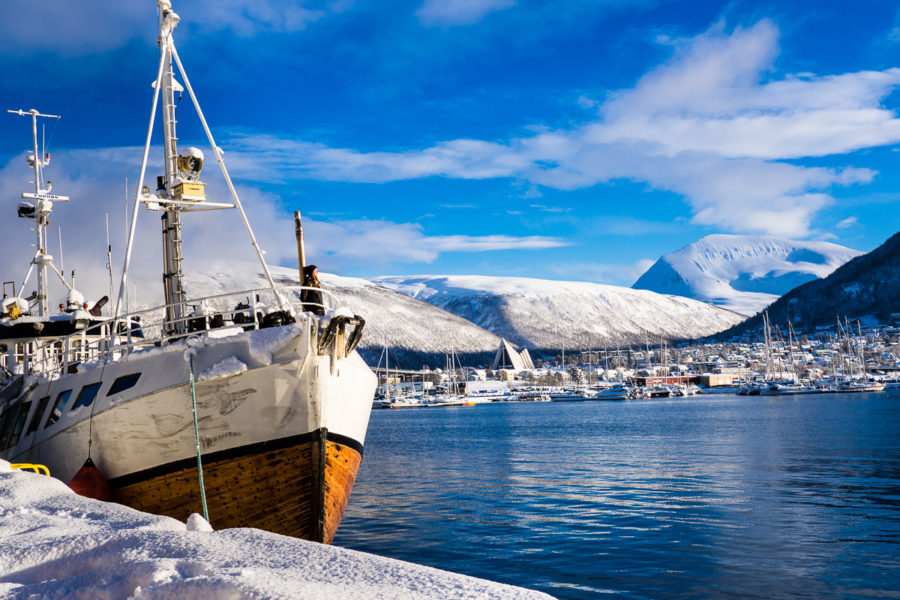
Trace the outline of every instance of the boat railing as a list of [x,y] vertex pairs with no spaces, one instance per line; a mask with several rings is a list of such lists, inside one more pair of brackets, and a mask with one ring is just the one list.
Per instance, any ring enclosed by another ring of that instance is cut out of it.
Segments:
[[[23,358],[23,372],[38,374],[53,378],[76,372],[78,365],[113,361],[140,349],[166,346],[186,338],[205,334],[223,337],[237,332],[284,325],[295,322],[296,315],[317,308],[326,313],[338,306],[337,298],[325,289],[300,286],[278,286],[274,291],[269,287],[232,292],[190,299],[181,304],[194,310],[176,319],[165,319],[167,309],[179,305],[171,304],[135,311],[97,323],[72,334],[57,338],[38,340],[30,344],[29,350]],[[313,289],[321,293],[323,304],[300,301],[302,291]]]

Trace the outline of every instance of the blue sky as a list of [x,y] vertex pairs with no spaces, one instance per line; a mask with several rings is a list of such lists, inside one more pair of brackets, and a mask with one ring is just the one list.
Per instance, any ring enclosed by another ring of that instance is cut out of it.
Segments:
[[[305,219],[309,258],[324,270],[354,276],[393,274],[475,274],[523,276],[629,285],[658,257],[710,233],[747,233],[832,241],[867,252],[898,230],[899,156],[900,15],[894,2],[816,3],[511,0],[344,0],[297,2],[281,0],[193,0],[173,3],[182,20],[175,32],[176,45],[271,263],[295,265],[291,212],[300,209]],[[105,213],[116,231],[124,220],[126,176],[134,194],[157,62],[155,1],[12,1],[0,26],[3,108],[34,108],[64,116],[46,128],[54,158],[47,175],[72,202],[56,209],[68,262],[98,259],[105,248]],[[9,203],[0,227],[7,241],[27,240],[13,214],[16,197],[29,186],[22,156],[30,138],[27,118],[0,116],[0,184]],[[239,241],[240,222],[187,217],[184,233],[192,256],[251,259],[249,245]],[[181,143],[208,148],[185,93],[179,109]],[[149,267],[157,266],[158,226],[152,215],[142,214],[138,243]],[[225,192],[210,162],[203,173],[213,194]]]

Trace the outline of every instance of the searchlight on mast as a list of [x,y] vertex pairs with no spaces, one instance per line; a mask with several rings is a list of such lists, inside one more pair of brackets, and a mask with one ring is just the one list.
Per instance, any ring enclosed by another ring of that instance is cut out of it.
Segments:
[[[127,276],[135,233],[138,203],[143,203],[147,209],[161,211],[164,267],[163,275],[166,311],[166,329],[171,333],[184,333],[187,308],[183,289],[181,213],[190,212],[237,208],[268,283],[274,292],[275,284],[222,158],[223,152],[216,144],[175,47],[172,34],[181,18],[173,11],[169,0],[157,0],[160,19],[158,43],[160,47],[160,60],[157,78],[153,83],[154,95],[135,202],[129,233],[123,272],[115,313],[119,316],[127,284]],[[205,183],[198,181],[204,158],[203,152],[197,148],[187,147],[179,153],[177,147],[175,108],[175,93],[188,92],[231,195],[232,204],[206,201]],[[162,117],[165,175],[158,177],[155,193],[144,183],[148,157],[158,102],[162,94]],[[183,87],[173,76],[176,64],[184,83]],[[282,305],[282,299],[276,294],[277,301]]]

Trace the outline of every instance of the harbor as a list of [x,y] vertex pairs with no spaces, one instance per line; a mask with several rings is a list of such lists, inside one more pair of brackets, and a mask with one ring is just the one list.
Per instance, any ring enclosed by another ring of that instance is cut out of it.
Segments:
[[867,600],[900,597],[900,219],[900,26],[890,3],[803,6],[776,2],[600,3],[575,0],[409,0],[387,4],[362,0],[139,0],[123,3],[49,1],[16,5],[1,21],[0,241],[0,599],[83,599],[686,600],[728,599]]
[[724,341],[593,350],[563,352],[534,362],[527,349],[517,350],[503,340],[492,364],[479,367],[455,363],[455,368],[389,369],[380,364],[373,367],[379,381],[373,406],[377,408],[415,408],[468,405],[490,402],[639,400],[651,398],[684,397],[702,393],[752,395],[784,395],[877,392],[900,387],[900,326],[873,322],[864,327],[858,320],[851,326],[850,321],[808,333],[782,335],[777,328]]

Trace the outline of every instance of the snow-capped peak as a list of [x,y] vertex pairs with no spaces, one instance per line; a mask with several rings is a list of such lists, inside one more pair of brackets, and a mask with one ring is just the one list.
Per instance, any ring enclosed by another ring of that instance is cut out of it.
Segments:
[[810,280],[825,277],[843,264],[862,253],[830,242],[814,241],[796,241],[767,236],[714,234],[704,237],[697,241],[662,257],[638,279],[633,288],[685,296],[724,307],[745,314],[753,314],[761,310],[786,292]]

